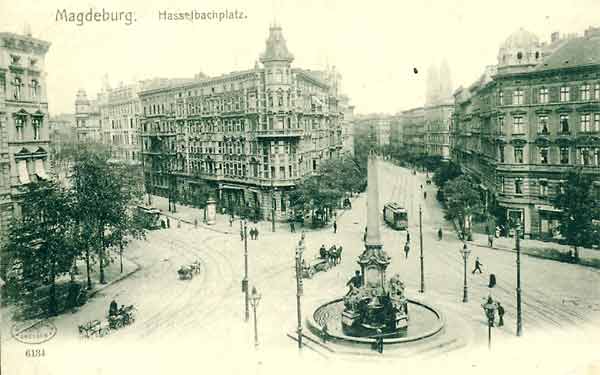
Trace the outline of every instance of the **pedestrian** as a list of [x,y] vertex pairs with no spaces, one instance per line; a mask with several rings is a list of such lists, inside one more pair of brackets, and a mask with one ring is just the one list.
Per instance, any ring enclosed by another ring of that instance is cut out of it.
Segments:
[[328,254],[328,262],[330,266],[331,267],[335,265],[335,258],[337,251],[336,247],[334,244],[329,250],[327,256]]
[[338,222],[334,221],[333,225],[333,229],[334,235],[337,231],[337,223]]
[[381,329],[379,327],[377,330],[376,345],[377,350],[381,355],[383,352],[383,334]]
[[323,243],[319,250],[319,255],[321,259],[325,259],[327,256],[327,251]]
[[177,221],[177,228],[181,228],[181,221],[179,218]]
[[475,263],[475,267],[471,274],[473,274],[477,271],[479,271],[480,275],[482,273],[481,266],[483,266],[484,265],[480,262],[479,257],[476,257]]
[[441,242],[442,238],[442,228],[439,228],[438,233],[438,238]]
[[405,259],[409,257],[408,256],[410,249],[409,243],[407,242],[404,247],[405,257]]
[[233,215],[231,215],[229,219],[230,226],[232,226],[233,222]]
[[493,288],[496,284],[496,278],[495,274],[491,273],[489,279],[489,283],[488,287],[491,288]]
[[197,228],[198,226],[198,221],[195,217],[194,222],[194,227]]
[[409,243],[410,241],[410,234],[407,230],[406,237],[406,242]]
[[113,299],[110,304],[109,307],[109,317],[116,315],[118,310],[118,305],[114,299]]
[[493,237],[490,233],[490,235],[488,235],[488,244],[491,249],[493,246]]
[[423,189],[423,185],[421,183],[420,187],[421,191]]
[[258,238],[259,232],[257,228],[255,228],[255,240],[259,239]]
[[241,241],[244,241],[244,233],[243,229],[240,229],[240,233]]
[[322,331],[322,339],[323,343],[326,343],[329,335],[328,330],[327,322],[325,321],[323,322]]
[[167,228],[170,228],[170,221],[169,217],[166,218]]
[[498,327],[502,327],[504,324],[504,322],[503,317],[505,312],[504,308],[499,301],[498,303],[497,301],[497,309],[499,317],[499,320]]
[[424,199],[428,198],[427,197],[427,193],[425,190],[424,195]]
[[295,225],[293,221],[291,221],[290,224],[290,231],[293,233],[295,233]]
[[341,263],[341,259],[343,247],[341,245],[337,248],[336,257],[336,264],[340,264]]

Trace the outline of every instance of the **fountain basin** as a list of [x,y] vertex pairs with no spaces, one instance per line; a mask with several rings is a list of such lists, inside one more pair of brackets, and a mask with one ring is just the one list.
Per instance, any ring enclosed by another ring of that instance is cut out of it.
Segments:
[[[398,329],[394,332],[385,333],[383,340],[385,344],[412,342],[430,337],[440,332],[444,326],[445,322],[441,313],[433,307],[419,301],[407,299],[409,315],[408,327]],[[308,325],[312,332],[320,336],[323,334],[322,328],[326,322],[327,326],[327,334],[329,339],[335,339],[348,342],[364,343],[373,344],[376,340],[368,330],[363,332],[357,331],[351,335],[344,332],[342,324],[342,313],[345,307],[343,299],[341,298],[326,303],[317,307],[312,315],[308,320]]]

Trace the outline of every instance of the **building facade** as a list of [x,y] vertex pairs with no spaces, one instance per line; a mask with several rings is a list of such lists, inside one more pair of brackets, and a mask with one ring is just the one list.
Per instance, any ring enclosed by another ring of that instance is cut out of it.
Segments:
[[287,219],[289,214],[288,192],[305,177],[315,172],[322,161],[340,155],[343,146],[337,91],[328,78],[332,75],[292,67],[293,55],[288,51],[281,27],[271,26],[265,51],[252,69],[231,73],[216,77],[200,77],[192,82],[139,92],[142,110],[141,125],[143,167],[147,190],[154,194],[168,196],[173,189],[179,197],[192,196],[199,181],[206,182],[214,190],[220,209],[235,213],[244,205],[269,218],[273,209],[278,220]]
[[340,120],[341,126],[342,148],[342,152],[346,154],[353,155],[354,153],[354,105],[351,105],[349,97],[345,95],[341,95],[338,103],[341,116]]
[[391,130],[390,123],[391,123],[390,116],[382,114],[372,114],[370,115],[360,115],[355,117],[354,124],[354,131],[356,135],[371,137],[379,147],[382,147],[390,145]]
[[523,225],[525,236],[538,237],[557,236],[558,212],[551,204],[552,197],[559,191],[568,171],[578,168],[600,180],[600,29],[589,28],[583,36],[561,38],[554,32],[550,44],[544,44],[533,34],[521,29],[510,36],[500,48],[497,66],[488,67],[480,79],[467,89],[459,89],[455,94],[455,113],[453,125],[453,157],[467,173],[479,181],[488,205],[495,207],[499,221],[519,220]]
[[102,122],[98,100],[92,100],[88,99],[86,91],[80,88],[77,93],[75,103],[75,119],[76,123],[77,139],[79,143],[101,142],[101,134]]
[[101,142],[109,147],[112,159],[132,164],[137,164],[141,163],[139,127],[141,108],[138,92],[141,88],[139,83],[128,85],[121,85],[117,88],[105,90],[98,96],[102,98],[99,104],[99,111],[101,122]]
[[48,42],[34,38],[29,34],[22,35],[4,32],[0,34],[0,238],[4,234],[11,217],[21,214],[18,203],[23,192],[23,186],[41,179],[48,179],[47,171],[49,167],[49,146],[48,105],[46,90],[45,56],[50,46]]
[[426,143],[425,112],[423,107],[419,107],[401,112],[400,119],[400,123],[402,128],[403,138],[403,145],[407,152],[414,155],[426,155]]

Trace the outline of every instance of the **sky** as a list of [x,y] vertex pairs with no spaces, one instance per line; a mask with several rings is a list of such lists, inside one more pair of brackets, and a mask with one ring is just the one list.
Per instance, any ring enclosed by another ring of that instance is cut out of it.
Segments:
[[[288,49],[296,56],[292,66],[319,70],[332,65],[342,74],[342,89],[350,98],[356,113],[393,113],[423,105],[425,97],[425,77],[428,67],[447,59],[454,88],[469,85],[479,77],[486,65],[495,64],[499,47],[510,34],[522,27],[536,34],[543,41],[549,41],[551,31],[582,34],[589,25],[600,26],[600,0],[550,1],[503,0],[499,1],[467,0],[423,1],[277,0],[254,1],[232,0],[51,0],[1,0],[0,5],[0,31],[23,33],[25,23],[29,24],[34,37],[52,42],[46,58],[47,86],[50,114],[73,113],[76,90],[83,88],[91,98],[100,90],[103,76],[107,73],[111,86],[154,77],[183,78],[202,72],[210,76],[252,68],[264,48],[270,24],[275,21],[282,26]],[[133,12],[134,21],[129,26],[126,19],[112,22],[87,22],[80,26],[73,22],[57,21],[57,11],[86,12],[91,9],[102,12]],[[243,11],[246,18],[235,20],[160,21],[158,12],[221,11]]]

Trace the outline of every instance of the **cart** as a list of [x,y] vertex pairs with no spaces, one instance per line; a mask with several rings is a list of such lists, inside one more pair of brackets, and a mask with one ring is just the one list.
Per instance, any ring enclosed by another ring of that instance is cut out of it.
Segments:
[[330,266],[328,260],[320,258],[316,258],[307,265],[303,265],[302,270],[302,278],[311,278],[316,273],[321,271],[325,271],[329,270]]

